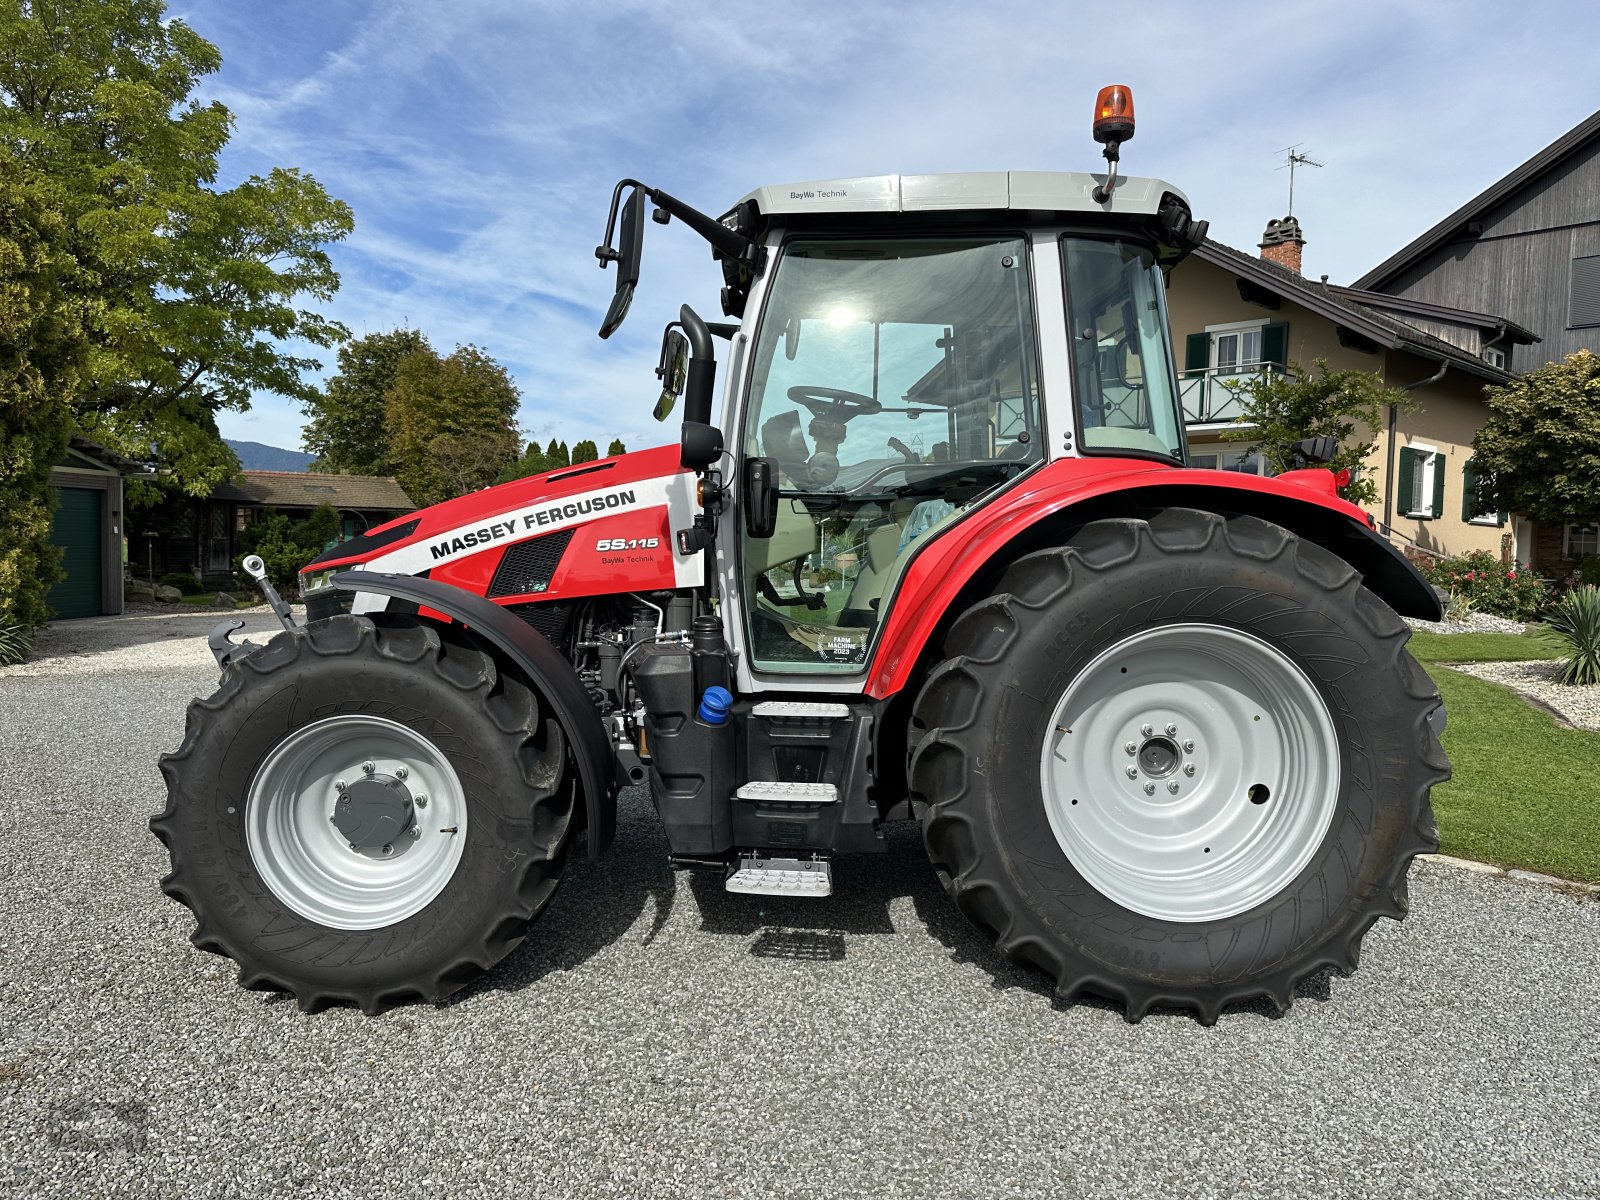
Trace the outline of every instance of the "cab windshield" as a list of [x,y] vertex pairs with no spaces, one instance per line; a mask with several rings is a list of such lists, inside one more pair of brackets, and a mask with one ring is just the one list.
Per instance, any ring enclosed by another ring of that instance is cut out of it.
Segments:
[[744,538],[743,567],[757,669],[848,672],[863,666],[871,633],[883,619],[899,573],[921,539],[1042,458],[1043,447],[1026,244],[1020,237],[793,241],[784,249],[762,319],[743,434],[746,453],[776,460],[781,495],[776,533],[769,539]]
[[1184,461],[1185,441],[1171,373],[1162,276],[1150,249],[1121,241],[1067,237],[1062,240],[1082,450],[1087,453],[1135,453]]

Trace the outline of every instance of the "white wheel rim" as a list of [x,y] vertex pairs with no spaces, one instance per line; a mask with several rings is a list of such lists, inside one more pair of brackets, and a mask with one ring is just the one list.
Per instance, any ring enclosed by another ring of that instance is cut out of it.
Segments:
[[1082,669],[1065,691],[1045,732],[1040,777],[1047,817],[1061,849],[1087,882],[1116,904],[1149,917],[1178,923],[1224,919],[1251,909],[1280,893],[1307,866],[1331,825],[1340,787],[1339,744],[1327,705],[1305,672],[1281,651],[1260,638],[1223,625],[1182,624],[1150,628],[1114,644]]
[[[467,809],[461,781],[443,753],[428,739],[406,726],[372,715],[334,716],[296,730],[271,752],[254,775],[247,794],[244,829],[252,864],[272,894],[300,916],[328,927],[351,930],[376,929],[402,921],[425,908],[443,891],[458,867],[467,832]],[[365,775],[401,777],[412,804],[412,825],[384,848],[355,850],[332,821],[341,781],[357,781]]]

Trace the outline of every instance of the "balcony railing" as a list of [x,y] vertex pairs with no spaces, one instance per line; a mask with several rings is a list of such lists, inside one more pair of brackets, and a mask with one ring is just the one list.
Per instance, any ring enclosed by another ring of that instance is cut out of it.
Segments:
[[1229,423],[1242,416],[1243,406],[1235,388],[1259,377],[1286,374],[1285,368],[1271,362],[1241,366],[1228,366],[1185,372],[1179,383],[1180,396],[1186,425]]

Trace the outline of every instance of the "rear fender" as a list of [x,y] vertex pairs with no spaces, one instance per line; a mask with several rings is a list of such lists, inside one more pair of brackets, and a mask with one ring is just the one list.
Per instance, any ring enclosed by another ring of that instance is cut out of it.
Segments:
[[443,583],[411,576],[349,570],[331,577],[331,586],[352,592],[377,594],[406,601],[460,623],[492,646],[524,672],[559,718],[571,746],[584,796],[590,858],[598,858],[614,837],[616,818],[616,785],[611,744],[598,713],[570,663],[546,638],[506,609],[484,598]]
[[1272,479],[1211,470],[1179,469],[1120,460],[1075,460],[1051,464],[1026,484],[1000,496],[924,548],[907,568],[869,671],[866,695],[885,699],[904,688],[924,654],[955,615],[987,594],[1007,565],[1028,552],[1059,544],[1089,520],[1140,516],[1155,508],[1184,507],[1230,515],[1250,515],[1279,525],[1339,556],[1362,574],[1365,585],[1400,615],[1432,620],[1443,618],[1438,594],[1401,552],[1370,527],[1360,509],[1338,498],[1330,472],[1306,471]]

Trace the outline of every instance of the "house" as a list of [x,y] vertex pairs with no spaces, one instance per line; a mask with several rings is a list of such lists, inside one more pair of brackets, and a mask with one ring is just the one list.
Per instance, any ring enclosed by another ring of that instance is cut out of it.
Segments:
[[74,435],[63,458],[52,468],[50,484],[56,495],[49,540],[62,550],[63,577],[48,590],[46,603],[58,619],[115,614],[123,612],[124,514],[124,477],[143,473],[143,466],[87,439]]
[[144,527],[135,537],[136,564],[157,579],[168,572],[194,573],[207,587],[231,587],[239,558],[238,535],[262,515],[276,511],[298,521],[322,505],[330,505],[340,516],[340,536],[347,539],[416,507],[393,477],[248,470],[219,485],[204,499],[174,498],[159,513],[139,518]]
[[[1191,459],[1195,465],[1265,473],[1266,466],[1248,443],[1223,437],[1240,414],[1239,400],[1227,384],[1325,358],[1332,369],[1355,369],[1378,374],[1386,385],[1406,389],[1417,403],[1413,412],[1390,409],[1376,434],[1377,448],[1366,465],[1380,497],[1369,509],[1378,527],[1404,547],[1442,556],[1482,549],[1500,555],[1508,529],[1501,513],[1479,511],[1471,458],[1472,437],[1485,418],[1482,387],[1511,378],[1503,367],[1410,321],[1389,302],[1382,307],[1347,289],[1305,279],[1300,272],[1305,238],[1297,220],[1291,217],[1268,223],[1258,256],[1209,240],[1172,276],[1168,294],[1169,321],[1181,369],[1180,387]],[[1430,319],[1501,335],[1502,342],[1528,344],[1531,333],[1498,317],[1434,305]]]
[[[1426,326],[1438,335],[1512,371],[1523,372],[1583,349],[1600,351],[1600,112],[1596,112],[1355,281],[1365,303],[1413,306],[1407,320],[1432,320],[1424,310],[1440,304],[1505,315],[1508,328],[1530,332],[1536,340],[1520,351],[1514,338],[1491,337],[1474,344],[1483,334],[1441,322]],[[1518,515],[1513,520],[1518,560],[1547,574],[1565,574],[1583,557],[1600,553],[1600,532],[1591,524],[1537,527]]]

